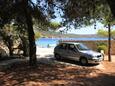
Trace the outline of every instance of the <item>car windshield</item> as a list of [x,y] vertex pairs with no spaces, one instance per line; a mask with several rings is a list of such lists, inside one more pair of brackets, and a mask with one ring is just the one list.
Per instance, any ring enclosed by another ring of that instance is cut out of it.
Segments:
[[89,48],[82,44],[76,44],[77,48],[80,50],[91,50]]

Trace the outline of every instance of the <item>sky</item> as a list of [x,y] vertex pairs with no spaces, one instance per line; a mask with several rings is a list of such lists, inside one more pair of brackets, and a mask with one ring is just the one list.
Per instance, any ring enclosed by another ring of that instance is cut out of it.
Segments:
[[[96,24],[96,29],[94,29],[94,25],[83,27],[79,29],[75,29],[73,28],[66,33],[70,34],[96,34],[100,28],[101,29],[107,30],[106,26],[105,28],[104,25],[98,22]],[[57,18],[51,21],[60,22],[61,22],[61,19],[59,18]],[[60,29],[56,31],[62,30],[66,28],[67,27],[63,27],[59,28]]]
[[96,34],[99,29],[108,29],[104,27],[101,23],[97,23],[96,28],[97,29],[94,29],[94,25],[83,27],[79,29],[74,29],[74,28],[69,32],[67,33],[76,34]]
[[[89,27],[85,27],[78,29],[74,29],[74,28],[68,31],[67,33],[70,34],[96,34],[99,29],[94,29],[94,27],[92,26],[87,26]],[[65,29],[65,27],[62,27],[57,31]]]
[[[101,23],[97,21],[96,22],[96,29],[94,29],[94,25],[83,27],[79,29],[76,29],[72,28],[70,32],[70,30],[66,33],[71,34],[97,34],[97,33],[99,29],[108,30],[108,28],[104,27],[105,26]],[[54,22],[61,22],[62,20],[59,16],[58,18],[51,20]],[[56,31],[62,30],[66,28],[67,27],[63,27],[59,28],[60,29]],[[110,28],[113,30],[115,30],[115,25]]]
[[[108,30],[108,28],[104,27],[104,25],[98,22],[96,25],[96,29],[94,29],[94,25],[83,27],[79,29],[74,29],[74,28],[70,31],[67,33],[74,34],[97,34],[97,33],[99,29]],[[115,30],[115,26],[114,26],[110,28],[113,30]]]

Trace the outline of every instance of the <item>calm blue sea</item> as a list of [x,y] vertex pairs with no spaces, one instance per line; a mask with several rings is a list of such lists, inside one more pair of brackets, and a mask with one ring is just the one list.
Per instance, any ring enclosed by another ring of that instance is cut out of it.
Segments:
[[38,38],[40,39],[36,40],[36,45],[42,47],[55,47],[59,40],[74,40],[79,41],[77,40],[87,41],[88,40],[89,41],[94,40],[92,41],[101,40],[108,40],[108,38]]

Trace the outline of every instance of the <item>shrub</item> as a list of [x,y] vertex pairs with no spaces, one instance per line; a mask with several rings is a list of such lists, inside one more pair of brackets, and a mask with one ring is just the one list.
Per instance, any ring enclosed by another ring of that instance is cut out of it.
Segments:
[[104,52],[107,52],[108,49],[106,45],[99,45],[97,49],[99,53],[100,52],[102,51],[100,50],[104,50]]

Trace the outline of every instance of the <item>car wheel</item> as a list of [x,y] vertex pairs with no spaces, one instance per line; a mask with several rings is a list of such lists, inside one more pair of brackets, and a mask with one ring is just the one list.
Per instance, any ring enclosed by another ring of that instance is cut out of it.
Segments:
[[55,54],[55,57],[57,60],[61,60],[61,56],[59,54]]
[[88,63],[88,62],[87,58],[82,57],[81,59],[80,57],[80,61],[81,65],[87,65]]

